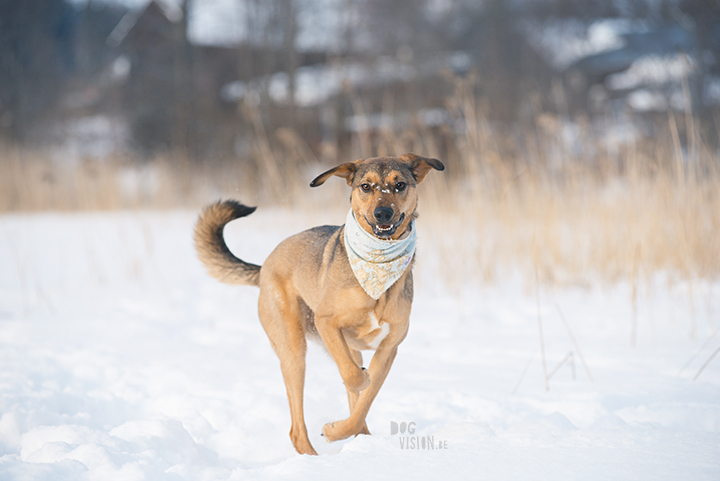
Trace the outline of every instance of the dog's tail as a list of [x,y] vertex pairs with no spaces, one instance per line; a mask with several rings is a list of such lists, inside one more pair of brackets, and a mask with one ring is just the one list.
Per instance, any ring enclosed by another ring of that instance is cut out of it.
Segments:
[[233,200],[226,200],[217,202],[205,208],[201,213],[196,223],[194,231],[194,242],[198,257],[204,265],[211,276],[222,282],[232,284],[258,286],[261,266],[245,262],[234,255],[228,248],[224,240],[223,231],[226,224],[233,220],[249,215],[255,211],[256,207],[248,207]]

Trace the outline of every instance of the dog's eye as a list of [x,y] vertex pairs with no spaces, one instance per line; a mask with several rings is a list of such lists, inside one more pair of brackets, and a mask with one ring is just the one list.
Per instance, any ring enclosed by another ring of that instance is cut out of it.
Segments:
[[369,183],[364,183],[360,185],[360,186],[363,191],[368,192],[370,191],[372,187],[371,186]]
[[405,182],[397,182],[395,185],[395,190],[398,192],[404,191],[407,185]]

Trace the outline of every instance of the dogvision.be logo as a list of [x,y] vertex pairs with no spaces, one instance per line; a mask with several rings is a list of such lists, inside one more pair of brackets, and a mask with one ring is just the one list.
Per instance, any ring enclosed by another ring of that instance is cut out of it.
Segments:
[[430,435],[424,436],[415,435],[416,429],[416,422],[403,422],[399,423],[392,421],[390,423],[390,433],[392,436],[399,435],[399,440],[401,449],[427,450],[444,449],[448,449],[448,445],[447,440],[436,441],[434,437]]

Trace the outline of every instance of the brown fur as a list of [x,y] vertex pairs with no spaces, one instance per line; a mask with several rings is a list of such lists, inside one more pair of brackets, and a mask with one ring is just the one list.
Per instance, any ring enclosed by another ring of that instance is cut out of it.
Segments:
[[[329,442],[360,434],[370,434],[364,419],[387,375],[397,352],[397,348],[407,334],[413,293],[412,269],[408,269],[377,301],[368,296],[356,280],[349,264],[343,238],[343,226],[321,226],[293,235],[280,243],[261,266],[247,263],[234,256],[226,246],[222,234],[224,226],[230,221],[250,214],[255,210],[231,200],[210,205],[201,213],[195,228],[195,245],[200,259],[213,277],[225,283],[259,286],[259,318],[280,361],[289,401],[292,421],[290,436],[296,450],[302,454],[317,454],[308,438],[303,412],[303,396],[305,369],[306,336],[318,337],[335,360],[347,390],[350,408],[350,417],[323,426],[323,434]],[[310,185],[319,186],[333,175],[344,178],[352,188],[351,206],[362,228],[381,238],[400,239],[417,213],[417,185],[431,169],[445,170],[440,161],[405,153],[399,157],[379,157],[342,164],[318,176]],[[374,348],[375,352],[367,370],[363,366],[361,351]],[[385,211],[385,217],[378,217],[378,207]]]

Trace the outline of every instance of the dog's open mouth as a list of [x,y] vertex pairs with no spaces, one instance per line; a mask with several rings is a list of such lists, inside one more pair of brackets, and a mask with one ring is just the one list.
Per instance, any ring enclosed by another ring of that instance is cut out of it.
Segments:
[[389,224],[383,224],[371,225],[375,236],[385,239],[394,235],[397,229],[402,223],[405,217],[404,212],[397,221],[397,222]]

